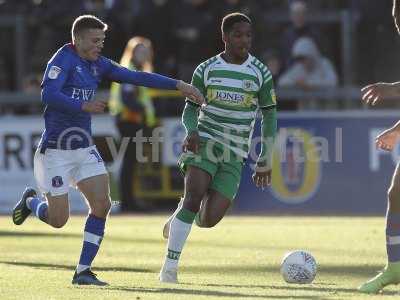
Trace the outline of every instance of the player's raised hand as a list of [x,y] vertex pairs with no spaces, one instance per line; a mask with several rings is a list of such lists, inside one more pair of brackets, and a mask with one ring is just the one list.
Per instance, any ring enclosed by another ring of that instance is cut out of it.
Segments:
[[206,101],[204,97],[198,89],[192,85],[180,80],[177,84],[177,88],[183,95],[184,96],[189,98],[201,106],[206,105]]
[[395,127],[386,130],[377,136],[376,141],[375,139],[376,147],[378,148],[387,151],[392,151],[396,145],[399,141],[400,137],[400,130]]
[[93,101],[84,102],[82,105],[82,110],[86,112],[93,113],[103,113],[106,106],[106,102],[104,101],[99,100],[95,100]]
[[186,153],[188,151],[190,151],[194,153],[197,153],[199,149],[200,139],[200,137],[197,131],[193,131],[187,135],[183,142],[182,149],[182,151]]
[[260,166],[257,165],[252,176],[253,181],[256,186],[256,187],[264,189],[265,188],[271,184],[272,174],[272,169],[268,167],[264,167]]
[[387,83],[379,82],[381,83],[377,83],[366,86],[361,89],[362,96],[362,100],[367,104],[375,105],[376,103],[385,99],[390,98],[399,97],[400,95],[400,89],[398,83]]

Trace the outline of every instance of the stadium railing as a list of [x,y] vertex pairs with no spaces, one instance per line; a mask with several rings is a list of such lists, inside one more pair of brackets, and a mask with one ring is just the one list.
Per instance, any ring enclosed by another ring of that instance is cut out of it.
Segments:
[[[323,12],[319,11],[309,15],[307,21],[311,24],[326,25],[335,24],[340,26],[340,55],[341,57],[340,68],[342,72],[341,80],[344,86],[351,86],[354,82],[354,66],[353,64],[354,60],[353,53],[356,46],[354,43],[355,23],[357,22],[357,18],[348,10],[343,10],[339,11],[333,11]],[[290,23],[290,18],[287,12],[281,12],[276,12],[265,13],[264,20],[265,24],[271,23],[275,24],[284,23]]]
[[[352,87],[326,88],[317,90],[303,90],[292,88],[294,89],[277,89],[278,101],[283,103],[287,101],[293,101],[298,103],[298,109],[345,109],[362,108],[361,100],[360,88],[354,86]],[[40,98],[40,94],[28,94],[20,92],[0,92],[0,109],[6,108],[11,111],[13,106],[27,105],[37,106],[41,106]],[[96,99],[107,99],[109,98],[107,90],[100,90],[96,95]],[[167,100],[158,100],[161,101],[168,101],[179,100],[176,98],[173,97],[169,98],[162,98]]]

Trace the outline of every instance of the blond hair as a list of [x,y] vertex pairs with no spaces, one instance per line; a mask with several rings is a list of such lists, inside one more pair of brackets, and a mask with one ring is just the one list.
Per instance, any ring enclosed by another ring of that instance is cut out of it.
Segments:
[[134,52],[137,46],[142,45],[148,49],[150,53],[149,59],[148,60],[144,62],[143,67],[140,71],[151,72],[153,71],[153,55],[154,57],[152,44],[150,40],[144,37],[139,36],[135,36],[129,40],[124,50],[123,54],[121,58],[120,63],[121,66],[129,68],[131,65]]

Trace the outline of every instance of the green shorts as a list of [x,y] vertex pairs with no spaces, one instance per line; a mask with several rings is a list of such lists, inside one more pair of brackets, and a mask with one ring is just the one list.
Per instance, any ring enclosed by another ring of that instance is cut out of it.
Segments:
[[211,140],[202,138],[200,144],[198,153],[196,154],[190,152],[182,154],[177,163],[184,174],[188,166],[194,166],[203,170],[210,174],[212,178],[210,188],[218,192],[229,199],[231,201],[234,199],[239,187],[244,160],[229,149],[218,143],[212,142],[208,143],[206,142]]

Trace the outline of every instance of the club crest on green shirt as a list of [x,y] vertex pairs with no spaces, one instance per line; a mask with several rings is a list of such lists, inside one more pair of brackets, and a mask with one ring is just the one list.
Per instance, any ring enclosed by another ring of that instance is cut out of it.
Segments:
[[243,80],[243,84],[242,86],[245,91],[251,91],[251,87],[252,81],[250,80]]
[[256,87],[255,86],[254,82],[251,80],[243,80],[242,82],[242,86],[243,90],[248,91],[254,91]]

